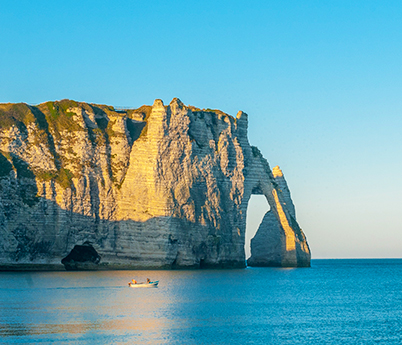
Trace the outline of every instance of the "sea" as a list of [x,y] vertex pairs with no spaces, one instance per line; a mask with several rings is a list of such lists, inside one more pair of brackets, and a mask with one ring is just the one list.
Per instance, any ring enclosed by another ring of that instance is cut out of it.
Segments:
[[[312,268],[252,268],[228,270],[110,271],[84,272],[0,272],[0,344],[125,344],[130,343],[153,344],[402,344],[402,259],[339,259],[335,260],[312,260]],[[158,288],[130,288],[127,283],[133,278],[140,282],[148,278],[159,281]]]

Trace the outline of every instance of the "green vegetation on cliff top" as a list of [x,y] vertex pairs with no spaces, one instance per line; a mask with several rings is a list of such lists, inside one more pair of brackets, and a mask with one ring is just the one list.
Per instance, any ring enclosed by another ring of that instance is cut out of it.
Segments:
[[[89,112],[93,112],[99,117],[97,120],[98,127],[103,130],[108,129],[106,117],[111,115],[116,116],[126,116],[131,119],[138,121],[147,121],[152,110],[152,106],[144,105],[136,109],[126,109],[116,110],[113,106],[94,104],[90,104],[66,99],[58,101],[50,101],[34,106],[23,103],[0,103],[0,128],[8,128],[14,125],[20,128],[21,125],[26,126],[30,123],[35,122],[40,129],[44,129],[51,128],[51,132],[58,133],[65,130],[71,131],[84,130],[74,120],[75,113],[70,110],[73,108],[81,108]],[[196,113],[209,113],[221,116],[233,116],[216,109],[201,109],[190,105],[187,108]],[[102,124],[102,121],[106,122]]]
[[27,104],[21,103],[14,104],[8,103],[6,104],[0,104],[0,128],[8,128],[14,125],[21,129],[21,128],[25,128],[25,131],[27,125],[32,122],[36,122],[36,119],[30,108]]

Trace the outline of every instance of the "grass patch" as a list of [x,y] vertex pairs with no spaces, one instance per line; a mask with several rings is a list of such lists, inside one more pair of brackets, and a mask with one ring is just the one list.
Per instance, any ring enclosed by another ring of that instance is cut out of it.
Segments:
[[20,103],[14,104],[9,103],[7,104],[0,104],[0,128],[8,129],[14,125],[21,129],[23,129],[26,133],[26,126],[30,123],[36,120],[34,115],[31,111],[29,106],[24,103]]
[[48,181],[56,179],[56,178],[58,175],[58,173],[57,172],[41,171],[36,171],[35,174],[36,178],[41,181]]
[[48,102],[41,104],[37,107],[44,115],[50,131],[57,139],[61,139],[61,131],[82,131],[83,129],[74,120],[75,113],[68,111],[69,107],[70,108],[78,107],[80,105],[77,102],[68,100],[61,100],[63,101]]
[[59,170],[57,176],[55,180],[64,188],[66,189],[71,187],[73,185],[72,180],[72,179],[74,176],[72,172],[67,169],[63,168]]
[[61,186],[66,189],[71,187],[73,184],[72,180],[74,176],[74,175],[70,170],[63,168],[62,168],[57,171],[36,171],[35,174],[36,178],[41,181],[52,181],[52,180],[56,182]]

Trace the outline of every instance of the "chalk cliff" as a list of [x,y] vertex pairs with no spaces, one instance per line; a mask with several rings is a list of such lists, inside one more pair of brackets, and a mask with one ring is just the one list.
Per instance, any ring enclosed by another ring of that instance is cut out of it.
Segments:
[[67,100],[45,103],[35,106],[24,104],[0,104],[0,269],[59,269],[64,264],[67,269],[102,269],[208,267],[245,267],[244,247],[247,205],[251,194],[265,194],[271,208],[272,225],[272,240],[287,244],[277,247],[278,265],[306,265],[309,252],[306,240],[295,219],[294,210],[284,206],[290,198],[272,173],[267,162],[257,148],[250,146],[247,138],[248,116],[240,111],[235,118],[218,110],[202,109],[183,105],[180,100],[175,99],[166,107],[161,100],[155,100],[153,106],[143,106],[139,109],[117,110],[110,106],[83,103]]

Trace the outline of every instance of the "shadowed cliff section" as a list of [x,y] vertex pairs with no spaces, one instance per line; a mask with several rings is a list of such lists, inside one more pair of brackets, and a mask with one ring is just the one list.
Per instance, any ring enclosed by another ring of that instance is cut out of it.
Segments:
[[[174,99],[166,107],[161,100],[155,100],[154,104],[136,109],[116,110],[112,106],[89,104],[67,100],[45,103],[35,106],[20,104],[0,104],[0,268],[60,267],[62,258],[76,268],[94,269],[218,267],[245,267],[244,245],[247,207],[251,194],[263,194],[271,206],[272,216],[281,226],[271,228],[272,236],[265,240],[269,242],[278,240],[286,246],[268,254],[281,257],[279,265],[304,266],[309,253],[307,242],[291,210],[286,205],[286,197],[272,173],[267,162],[257,148],[250,146],[247,136],[248,115],[240,111],[235,118],[220,111],[186,106],[178,99]],[[89,243],[100,259],[93,252],[86,261],[86,254],[90,254]],[[66,260],[70,254],[77,259]]]

